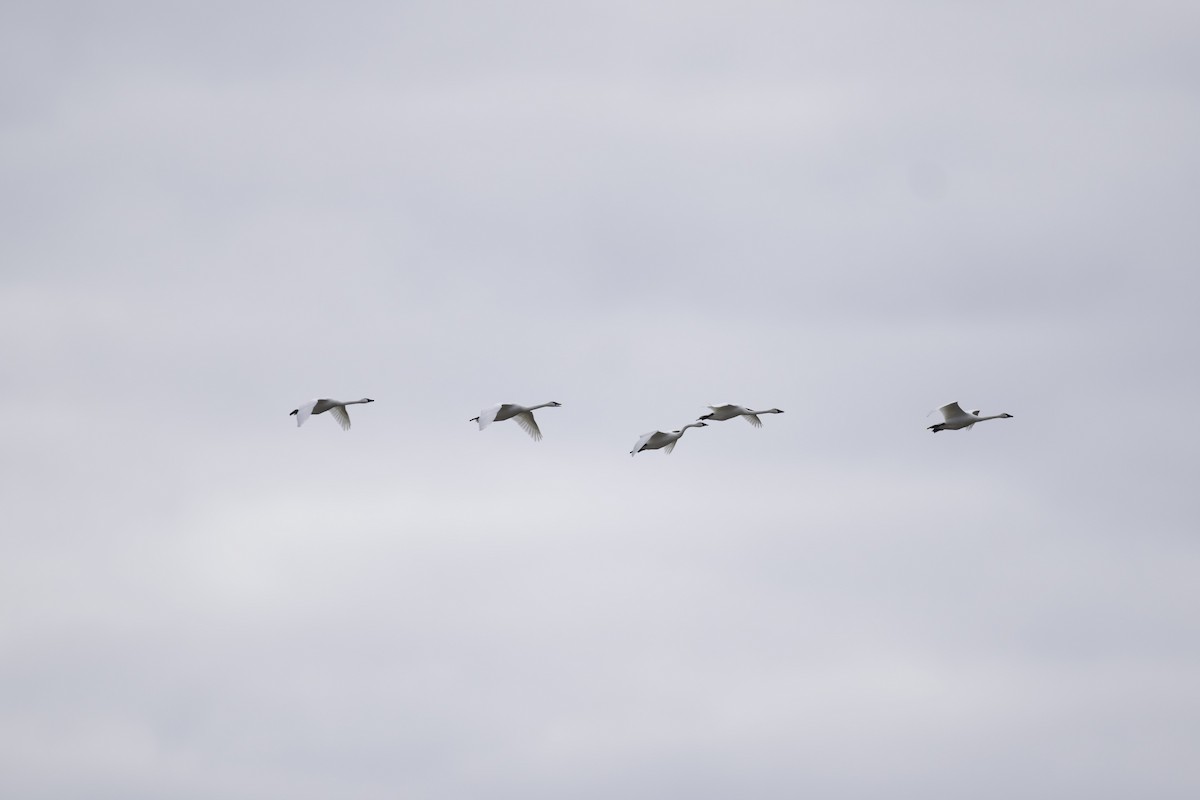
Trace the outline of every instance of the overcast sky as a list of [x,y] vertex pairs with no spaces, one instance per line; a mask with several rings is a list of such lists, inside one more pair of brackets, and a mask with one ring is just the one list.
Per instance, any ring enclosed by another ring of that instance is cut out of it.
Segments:
[[[649,798],[1192,798],[1200,796],[1200,501],[1196,426],[1200,228],[1200,7],[1195,2],[809,3],[606,2],[569,3],[3,3],[0,7],[0,562],[0,795],[34,800],[208,798],[503,800]],[[785,410],[756,430],[738,419],[688,431],[673,454],[627,454],[642,432],[676,429],[722,401]],[[467,420],[495,402],[549,402],[536,444],[510,421],[480,431]],[[288,412],[311,397],[366,398],[346,434],[325,414],[297,429]],[[931,436],[927,411],[950,401],[1015,418]]]

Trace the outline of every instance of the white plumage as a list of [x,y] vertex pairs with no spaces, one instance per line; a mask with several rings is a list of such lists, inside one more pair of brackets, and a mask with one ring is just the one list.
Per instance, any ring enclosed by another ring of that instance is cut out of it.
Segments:
[[928,430],[936,433],[945,430],[972,429],[974,424],[993,419],[1012,418],[1011,414],[1005,413],[989,416],[979,416],[980,411],[976,410],[969,413],[963,410],[957,402],[953,402],[938,409],[942,414],[945,421],[928,427]]
[[352,404],[362,404],[374,402],[371,398],[364,398],[354,401],[342,401],[325,398],[321,398],[312,400],[289,413],[297,417],[297,427],[303,425],[310,415],[319,414],[329,411],[334,418],[343,429],[348,431],[352,425],[347,411],[345,407]]
[[707,427],[705,422],[692,422],[680,429],[669,433],[660,431],[655,431],[645,434],[636,442],[634,447],[630,452],[631,456],[641,451],[657,449],[662,449],[665,453],[670,454],[686,429],[693,427]]
[[757,411],[735,404],[725,404],[717,406],[709,406],[711,413],[699,417],[700,420],[725,421],[740,416],[744,418],[754,427],[761,428],[763,424],[758,415],[765,414],[776,414],[785,413],[781,410],[776,408]]
[[477,422],[481,431],[492,423],[512,419],[536,441],[541,441],[542,434],[532,412],[541,408],[560,407],[561,403],[553,402],[527,407],[516,404],[500,404],[482,411],[480,415],[470,420]]

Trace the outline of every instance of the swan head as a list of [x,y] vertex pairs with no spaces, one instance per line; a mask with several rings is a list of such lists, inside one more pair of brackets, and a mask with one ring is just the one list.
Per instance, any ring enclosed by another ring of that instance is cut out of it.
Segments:
[[358,402],[363,403],[369,403],[374,402],[374,400],[369,398],[363,398]]
[[562,404],[556,401],[552,401],[547,404],[547,407],[560,407]]
[[1013,418],[1013,415],[1007,413],[1003,413],[998,416],[1001,418]]

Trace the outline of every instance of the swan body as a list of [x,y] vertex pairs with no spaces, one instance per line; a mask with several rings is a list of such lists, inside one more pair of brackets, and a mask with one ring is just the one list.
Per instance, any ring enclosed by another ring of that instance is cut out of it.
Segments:
[[669,433],[660,431],[655,431],[642,435],[630,452],[631,456],[641,451],[657,449],[663,449],[665,453],[670,454],[686,429],[693,427],[707,427],[705,422],[699,421],[684,425],[681,429]]
[[342,401],[325,398],[312,400],[289,413],[297,418],[297,427],[303,425],[310,415],[319,414],[329,411],[334,418],[343,429],[349,431],[351,424],[346,406],[353,404],[362,404],[375,402],[368,398],[352,401]]
[[758,415],[765,414],[776,414],[785,413],[781,410],[776,408],[757,411],[733,404],[727,404],[718,406],[708,406],[712,413],[701,416],[700,420],[724,421],[740,416],[756,428],[762,428],[762,423]]
[[943,414],[944,421],[927,428],[934,433],[945,430],[972,429],[973,425],[979,422],[993,419],[1012,418],[1011,414],[1005,413],[989,416],[980,416],[980,410],[975,410],[969,413],[963,410],[958,403],[954,402],[937,409]]
[[512,419],[536,441],[542,440],[542,434],[532,413],[533,411],[541,408],[560,407],[561,403],[552,401],[538,405],[527,407],[516,404],[499,404],[483,411],[470,421],[477,422],[481,431],[493,422],[498,422]]

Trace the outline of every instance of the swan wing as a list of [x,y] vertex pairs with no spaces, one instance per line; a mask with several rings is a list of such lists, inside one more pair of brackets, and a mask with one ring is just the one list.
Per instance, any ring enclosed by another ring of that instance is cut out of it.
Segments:
[[347,409],[341,405],[335,405],[330,408],[329,412],[342,428],[344,430],[350,430],[351,424]]
[[513,418],[521,428],[527,432],[535,441],[541,441],[542,435],[534,417],[530,411],[524,411],[516,414]]
[[309,417],[318,401],[316,399],[302,405],[298,408],[296,413],[297,419],[297,427],[300,427]]
[[754,413],[746,413],[741,415],[748,422],[754,427],[758,428],[762,428],[762,420]]
[[949,421],[961,417],[968,416],[957,402],[953,402],[938,409],[943,415],[945,421]]
[[673,452],[673,450],[681,437],[677,437],[665,445],[661,448],[665,454],[669,454]]
[[631,451],[631,456],[642,450],[650,441],[658,431],[652,431],[641,436],[636,442],[634,447]]
[[497,415],[503,407],[502,403],[481,412],[478,421],[479,429],[482,430],[495,421]]
[[711,418],[716,421],[723,421],[728,420],[743,413],[746,409],[734,404],[721,404],[723,405],[709,406],[713,413]]
[[333,399],[321,398],[314,401],[315,404],[312,410],[312,414],[320,414],[330,410],[332,408],[342,404],[341,402]]

